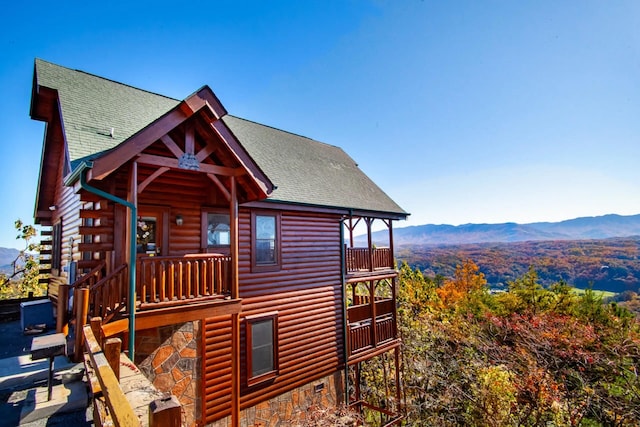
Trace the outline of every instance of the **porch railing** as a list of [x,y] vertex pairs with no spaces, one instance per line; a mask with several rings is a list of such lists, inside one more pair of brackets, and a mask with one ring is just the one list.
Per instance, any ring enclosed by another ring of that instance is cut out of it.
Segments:
[[230,274],[231,256],[212,254],[195,254],[182,256],[158,256],[142,257],[138,259],[136,291],[140,309],[144,309],[167,305],[177,305],[188,301],[222,298],[230,296]]
[[394,268],[393,255],[390,248],[386,247],[368,249],[370,248],[366,248],[346,247],[345,255],[347,272],[371,271]]

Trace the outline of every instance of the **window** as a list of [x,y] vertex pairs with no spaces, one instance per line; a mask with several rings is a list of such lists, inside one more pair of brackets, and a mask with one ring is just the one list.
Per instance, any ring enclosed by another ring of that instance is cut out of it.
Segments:
[[138,218],[136,234],[137,246],[137,253],[155,254],[157,249],[157,218],[152,216],[142,216]]
[[51,268],[52,270],[56,270],[53,275],[60,275],[61,264],[62,242],[62,219],[53,225],[52,234],[52,245]]
[[211,211],[202,211],[202,248],[228,248],[231,242],[230,223],[229,214],[227,213]]
[[275,378],[278,373],[278,361],[277,312],[260,315],[246,317],[246,335],[247,385],[250,386]]
[[252,264],[254,270],[276,270],[280,268],[280,217],[278,214],[256,213],[252,213]]

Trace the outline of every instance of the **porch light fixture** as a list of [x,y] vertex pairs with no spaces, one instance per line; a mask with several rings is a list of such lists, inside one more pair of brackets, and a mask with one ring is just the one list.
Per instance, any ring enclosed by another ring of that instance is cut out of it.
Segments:
[[182,226],[183,224],[183,219],[182,215],[177,215],[176,218],[176,225],[178,226]]

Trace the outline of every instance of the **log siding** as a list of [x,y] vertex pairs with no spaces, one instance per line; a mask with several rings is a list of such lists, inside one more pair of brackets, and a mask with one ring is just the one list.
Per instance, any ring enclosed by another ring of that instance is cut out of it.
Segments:
[[[281,212],[281,258],[280,269],[276,271],[253,272],[251,267],[251,210],[242,209],[239,218],[240,250],[239,259],[240,295],[243,301],[242,317],[278,311],[278,324],[279,372],[275,379],[249,387],[245,369],[241,369],[241,409],[247,408],[261,401],[293,389],[301,385],[335,372],[343,362],[342,304],[340,248],[340,218],[336,216],[311,215],[298,212]],[[246,322],[242,321],[241,333],[241,366],[246,366]]]

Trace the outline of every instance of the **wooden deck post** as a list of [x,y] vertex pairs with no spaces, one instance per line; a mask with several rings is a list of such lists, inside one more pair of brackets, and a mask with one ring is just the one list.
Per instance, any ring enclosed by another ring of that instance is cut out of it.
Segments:
[[372,347],[377,347],[378,342],[377,325],[376,301],[375,296],[376,282],[372,280],[369,283],[370,300],[371,308],[371,333]]
[[102,323],[102,317],[92,317],[90,320],[90,325],[95,338],[98,343],[102,348],[103,344]]
[[75,340],[74,355],[74,361],[78,362],[82,361],[84,342],[83,326],[87,323],[88,310],[89,306],[89,289],[85,288],[76,289],[74,296],[76,308]]
[[119,381],[120,379],[120,357],[122,341],[120,338],[110,338],[104,341],[103,352],[110,366],[114,373],[115,378]]
[[56,311],[57,315],[56,322],[56,333],[65,333],[65,336],[68,335],[68,320],[67,316],[69,293],[69,285],[65,284],[61,284],[58,288],[58,295]]
[[373,271],[374,269],[373,247],[372,236],[372,230],[371,225],[372,227],[373,219],[371,218],[365,218],[367,229],[368,252],[368,255],[369,271]]
[[175,396],[171,395],[171,396],[152,401],[149,405],[149,427],[181,427],[181,405]]

